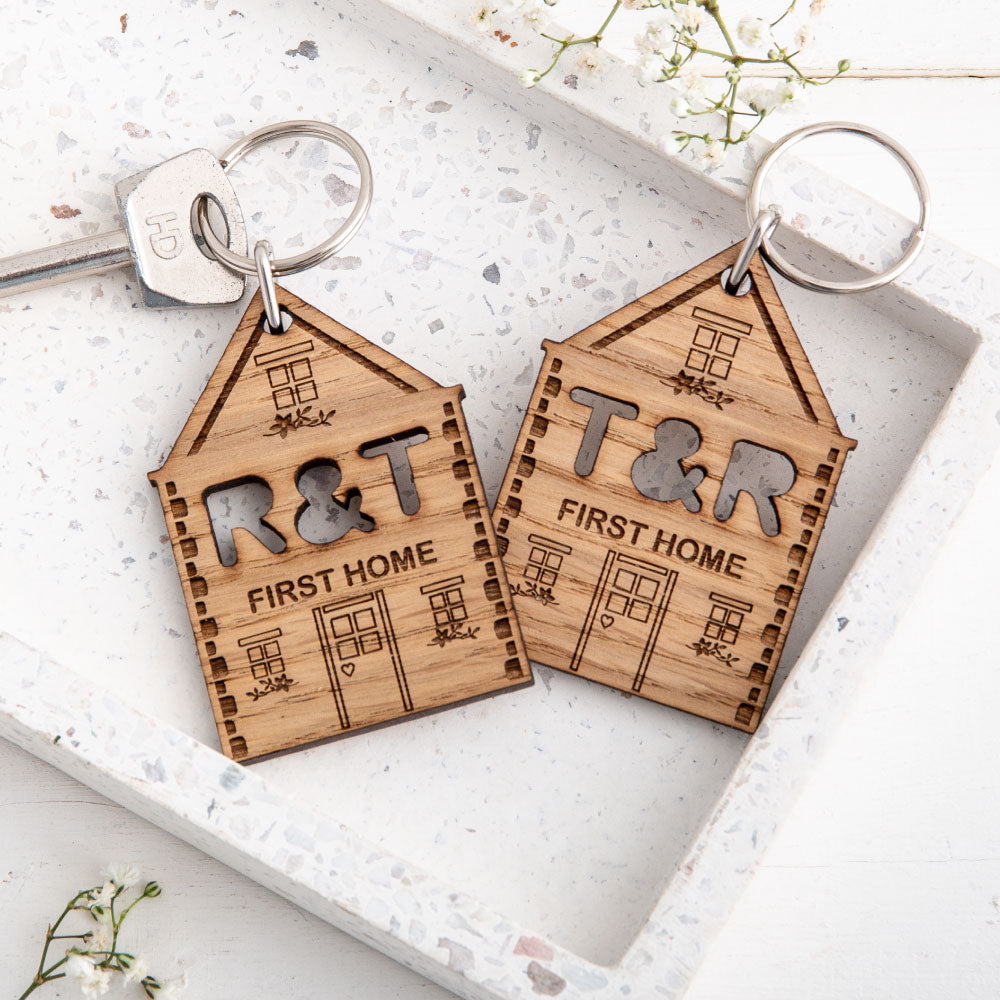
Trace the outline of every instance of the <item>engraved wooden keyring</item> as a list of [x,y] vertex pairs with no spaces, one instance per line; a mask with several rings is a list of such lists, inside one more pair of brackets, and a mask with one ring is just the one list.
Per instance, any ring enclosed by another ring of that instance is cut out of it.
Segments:
[[[855,292],[883,285],[914,260],[924,240],[930,211],[926,183],[908,153],[883,134],[851,123],[825,123],[794,132],[762,159],[748,194],[749,238],[560,344],[545,341],[546,356],[493,514],[529,655],[539,662],[751,732],[756,729],[848,453],[857,443],[842,434],[757,250],[768,255],[791,279],[821,291]],[[758,206],[764,177],[778,155],[805,137],[827,131],[852,132],[886,147],[903,162],[920,197],[921,216],[904,258],[885,273],[843,284],[810,278],[779,257],[769,242],[780,213]]]
[[[149,476],[159,491],[223,751],[235,760],[246,761],[532,683],[461,405],[462,386],[444,387],[273,283],[269,250],[258,245],[253,265],[263,281],[163,466]],[[368,161],[358,146],[359,169]],[[288,133],[277,125],[268,137]]]

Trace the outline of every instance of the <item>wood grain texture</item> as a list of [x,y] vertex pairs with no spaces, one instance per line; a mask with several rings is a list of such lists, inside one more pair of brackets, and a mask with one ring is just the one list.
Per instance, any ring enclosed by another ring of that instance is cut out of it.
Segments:
[[[243,762],[532,682],[463,414],[461,386],[445,388],[280,288],[279,301],[292,317],[291,327],[277,335],[264,330],[259,295],[252,302],[163,467],[149,476],[158,488],[224,753]],[[233,515],[247,483],[263,491],[263,499]]]
[[843,436],[759,257],[752,263],[753,289],[742,298],[726,295],[719,280],[739,249],[735,246],[560,344],[545,342],[546,356],[494,514],[529,655],[543,663],[748,731],[755,731],[847,454],[857,443]]

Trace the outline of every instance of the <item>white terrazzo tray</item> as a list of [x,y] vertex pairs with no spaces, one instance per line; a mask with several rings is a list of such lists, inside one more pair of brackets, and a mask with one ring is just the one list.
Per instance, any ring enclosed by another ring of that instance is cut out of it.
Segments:
[[[849,461],[781,665],[777,694],[753,737],[538,667],[534,688],[241,769],[221,756],[157,501],[145,479],[171,445],[244,307],[162,314],[139,310],[124,272],[1,303],[5,499],[0,674],[0,734],[466,998],[679,996],[749,877],[865,670],[871,670],[911,591],[1000,444],[994,389],[1000,365],[1000,273],[935,239],[899,285],[862,298],[822,298],[780,281],[778,287],[845,433],[861,442]],[[684,160],[664,161],[648,133],[653,94],[613,102],[603,90],[513,86],[525,56],[494,38],[475,35],[456,2],[335,1],[318,8],[257,0],[232,13],[209,4],[131,14],[125,34],[103,4],[70,23],[26,3],[15,6],[0,104],[7,145],[0,254],[113,226],[113,180],[194,145],[219,151],[242,132],[281,118],[321,116],[353,131],[371,153],[376,201],[362,234],[333,262],[288,281],[293,291],[445,384],[460,381],[487,491],[495,496],[541,357],[541,338],[564,338],[741,237],[743,192],[757,144],[708,178]],[[802,165],[789,176],[785,209],[799,231],[789,248],[819,270],[891,256],[907,229],[892,213]],[[241,170],[239,193],[254,233],[304,246],[316,236],[317,191],[330,195],[323,225],[334,227],[352,177],[342,157],[309,142],[289,157],[264,155]]]

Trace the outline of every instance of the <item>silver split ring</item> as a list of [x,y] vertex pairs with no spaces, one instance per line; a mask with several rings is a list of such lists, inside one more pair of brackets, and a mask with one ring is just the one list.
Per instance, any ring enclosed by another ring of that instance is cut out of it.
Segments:
[[772,234],[780,222],[781,216],[780,207],[771,204],[767,209],[761,210],[753,221],[749,232],[732,267],[724,273],[721,280],[726,293],[732,295],[741,295],[749,291],[750,286],[746,281],[752,258],[760,249],[765,239]]
[[253,256],[266,318],[272,333],[282,333],[283,325],[275,285],[273,271],[273,250],[269,241],[261,238],[254,246]]
[[[360,176],[358,198],[345,222],[324,242],[300,254],[270,261],[270,272],[274,278],[298,272],[314,266],[336,253],[354,237],[364,221],[372,200],[372,173],[370,163],[362,146],[348,133],[332,125],[313,120],[295,120],[266,126],[241,138],[220,157],[221,166],[227,172],[248,153],[275,139],[293,136],[306,136],[327,140],[341,147],[351,156],[358,168]],[[207,213],[208,197],[202,196],[196,201],[195,222],[207,253],[234,271],[249,275],[259,274],[259,265],[254,257],[234,253],[221,241],[212,228]]]
[[891,137],[879,131],[857,123],[833,121],[813,124],[794,131],[772,146],[758,164],[748,191],[746,207],[748,223],[753,226],[760,215],[761,194],[768,172],[780,156],[802,140],[818,134],[833,133],[853,134],[874,142],[889,151],[905,169],[919,199],[920,215],[906,250],[897,262],[883,272],[853,281],[827,281],[810,275],[785,259],[772,243],[770,232],[763,236],[760,247],[763,256],[784,277],[814,291],[832,293],[856,293],[878,288],[893,281],[911,265],[922,250],[927,235],[930,216],[930,191],[923,173],[909,152]]

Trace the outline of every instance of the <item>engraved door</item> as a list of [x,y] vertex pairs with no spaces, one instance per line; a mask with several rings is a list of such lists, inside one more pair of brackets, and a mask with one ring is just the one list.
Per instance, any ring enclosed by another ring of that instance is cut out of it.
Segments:
[[333,603],[313,610],[341,726],[345,729],[374,722],[391,715],[397,715],[400,704],[407,712],[413,708],[391,621],[382,590],[362,597]]
[[640,691],[661,629],[663,620],[677,576],[675,572],[637,558],[610,551],[606,557],[570,667],[577,672],[589,662],[604,667],[613,663],[632,674],[632,691]]

